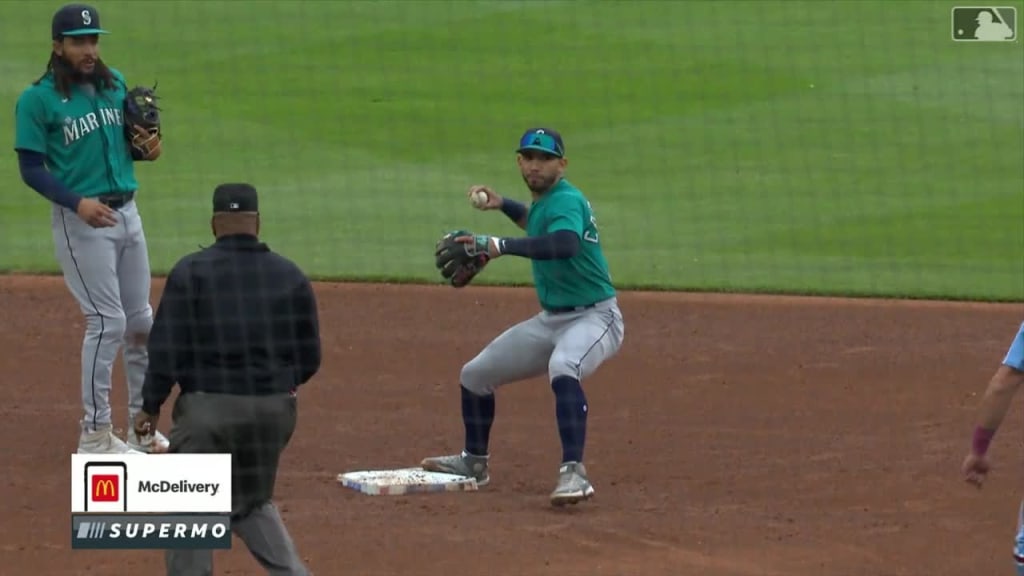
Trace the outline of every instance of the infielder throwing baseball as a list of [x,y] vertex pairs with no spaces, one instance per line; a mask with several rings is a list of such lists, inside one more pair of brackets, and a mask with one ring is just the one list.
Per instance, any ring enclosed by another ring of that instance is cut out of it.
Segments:
[[[1016,393],[1024,381],[1024,323],[1022,323],[1002,362],[991,379],[983,396],[978,414],[971,448],[962,465],[962,471],[966,480],[980,488],[990,469],[990,463],[986,454],[990,443],[1005,417]],[[1014,557],[1018,576],[1024,576],[1024,501],[1018,509],[1018,525],[1014,551]]]
[[595,492],[583,464],[588,404],[581,384],[620,349],[624,336],[624,325],[591,207],[586,197],[564,177],[567,161],[562,137],[553,129],[530,129],[522,136],[517,152],[518,167],[533,197],[529,206],[504,198],[486,186],[473,186],[468,193],[480,210],[499,209],[528,234],[519,238],[492,237],[459,230],[448,234],[437,243],[437,266],[454,287],[466,286],[490,260],[507,254],[531,259],[534,283],[542,311],[504,331],[461,369],[461,402],[465,433],[464,450],[459,454],[427,458],[421,462],[423,469],[474,477],[480,486],[489,483],[489,435],[495,415],[495,391],[502,385],[547,374],[556,400],[555,412],[563,450],[557,484],[549,499],[556,507],[589,499]]
[[52,50],[45,74],[22,92],[16,104],[16,147],[23,181],[52,203],[51,226],[56,256],[61,266],[66,285],[79,304],[87,322],[81,354],[81,390],[84,409],[78,453],[118,453],[165,450],[168,441],[158,432],[142,440],[130,429],[125,443],[113,433],[109,397],[113,364],[123,343],[129,402],[129,423],[142,406],[141,392],[148,361],[146,341],[152,322],[149,260],[141,219],[134,200],[137,187],[133,161],[154,161],[160,154],[159,118],[151,89],[128,89],[121,73],[107,66],[99,57],[98,36],[104,34],[96,8],[74,3],[58,9],[52,20]]

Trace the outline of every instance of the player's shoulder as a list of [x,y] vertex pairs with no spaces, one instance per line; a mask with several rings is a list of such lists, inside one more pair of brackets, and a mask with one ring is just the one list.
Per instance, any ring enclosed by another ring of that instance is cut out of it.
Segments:
[[123,85],[126,85],[127,81],[123,73],[119,69],[112,67],[107,66],[112,76]]
[[47,74],[36,80],[31,82],[23,88],[18,98],[19,103],[30,101],[41,102],[48,96],[55,93],[55,86],[51,74]]
[[563,205],[587,204],[588,200],[582,190],[564,177],[555,187],[553,197],[557,198],[556,203]]

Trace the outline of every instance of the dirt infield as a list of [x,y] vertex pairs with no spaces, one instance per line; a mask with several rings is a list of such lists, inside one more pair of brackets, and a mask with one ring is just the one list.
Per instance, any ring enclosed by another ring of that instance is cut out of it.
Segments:
[[[585,384],[591,409],[586,460],[597,491],[595,500],[562,513],[547,506],[560,454],[551,392],[542,378],[501,390],[492,446],[492,484],[478,493],[392,497],[367,497],[337,485],[335,475],[353,469],[415,465],[421,457],[462,447],[456,383],[460,366],[501,329],[536,310],[531,292],[510,289],[335,285],[318,285],[326,354],[322,373],[300,393],[300,426],[282,464],[277,500],[305,558],[318,576],[369,576],[466,574],[494,576],[754,576],[928,576],[1008,573],[1019,496],[1021,419],[1016,409],[992,447],[997,469],[983,492],[970,489],[957,476],[977,398],[1024,317],[1024,305],[984,305],[668,294],[623,294],[620,299],[627,327],[623,351]],[[79,411],[78,356],[84,322],[59,278],[0,278],[0,364],[9,396],[0,409],[3,461],[0,537],[0,575],[162,575],[162,556],[157,552],[70,551],[68,455],[76,448]],[[217,554],[217,574],[261,574],[237,539],[235,549]],[[118,366],[114,394],[116,426],[126,426],[124,378]]]

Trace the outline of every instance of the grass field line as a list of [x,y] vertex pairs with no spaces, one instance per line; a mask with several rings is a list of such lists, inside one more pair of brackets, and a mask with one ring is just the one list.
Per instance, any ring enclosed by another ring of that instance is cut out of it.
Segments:
[[[705,291],[641,290],[624,289],[618,291],[618,298],[627,304],[631,300],[668,303],[680,305],[728,305],[740,307],[755,306],[773,306],[796,307],[807,306],[872,307],[941,309],[965,311],[998,312],[1008,314],[1010,319],[1024,321],[1024,302],[999,302],[867,296],[834,296],[748,293],[744,292],[729,293]],[[422,282],[370,282],[359,280],[313,280],[316,290],[329,291],[341,290],[352,294],[389,292],[397,298],[422,297],[428,298],[434,293],[451,295],[454,289],[444,284]],[[49,289],[64,290],[63,277],[58,273],[29,273],[0,271],[0,286],[5,291],[37,291],[41,283]],[[504,297],[525,302],[536,302],[536,291],[530,286],[476,285],[460,290],[463,297],[471,299],[476,295],[492,297]],[[153,275],[155,287],[162,286],[165,276]]]

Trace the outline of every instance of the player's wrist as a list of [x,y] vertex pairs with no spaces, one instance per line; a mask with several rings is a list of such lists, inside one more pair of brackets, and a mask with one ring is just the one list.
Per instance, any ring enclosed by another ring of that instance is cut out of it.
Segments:
[[981,426],[977,426],[974,431],[972,442],[972,449],[973,453],[979,456],[984,456],[987,452],[991,442],[995,434],[995,430],[987,428]]

